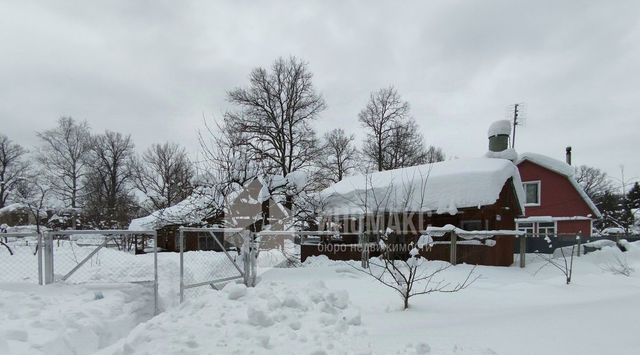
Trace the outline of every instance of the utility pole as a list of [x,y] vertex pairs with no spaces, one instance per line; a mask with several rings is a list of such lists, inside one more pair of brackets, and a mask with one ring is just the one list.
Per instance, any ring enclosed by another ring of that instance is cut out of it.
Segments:
[[520,104],[516,104],[514,105],[513,122],[513,129],[511,149],[515,147],[516,130],[516,126],[519,125],[518,117],[519,115],[519,108]]

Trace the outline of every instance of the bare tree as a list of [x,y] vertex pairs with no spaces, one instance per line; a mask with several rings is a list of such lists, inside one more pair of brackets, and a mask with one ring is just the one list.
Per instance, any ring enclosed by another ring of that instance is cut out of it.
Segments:
[[7,136],[0,134],[0,208],[4,207],[7,203],[9,199],[15,191],[21,179],[23,179],[27,173],[29,166],[28,162],[24,158],[27,151],[20,145],[12,142]]
[[45,207],[51,188],[43,172],[30,172],[26,177],[19,180],[16,186],[16,201],[26,206],[31,214],[35,217],[36,229],[39,234],[40,231],[43,217],[47,216]]
[[386,233],[380,240],[381,255],[375,261],[371,261],[369,268],[360,270],[371,276],[383,285],[395,290],[402,297],[404,310],[409,308],[409,300],[415,296],[439,292],[444,293],[451,293],[460,291],[468,287],[479,277],[475,275],[475,267],[459,282],[451,282],[441,277],[441,273],[450,268],[453,264],[430,262],[435,268],[429,268],[430,263],[420,255],[417,247],[410,245],[409,255],[406,259],[398,257],[397,251],[387,245],[383,240],[390,236]]
[[86,121],[76,122],[72,117],[63,117],[58,120],[58,124],[56,128],[36,133],[43,143],[38,156],[39,160],[45,167],[53,191],[70,207],[74,208],[78,207],[78,201],[82,198],[81,191],[83,191],[82,180],[86,172],[90,147],[90,130]]
[[[250,73],[248,88],[238,88],[228,92],[228,100],[239,109],[225,113],[225,126],[235,132],[242,132],[243,138],[242,144],[253,152],[267,170],[265,174],[287,177],[290,173],[310,167],[318,151],[317,139],[311,123],[326,106],[322,96],[317,94],[312,84],[312,75],[306,63],[294,57],[288,59],[278,58],[269,70],[257,68]],[[286,204],[291,206],[292,196],[287,193]]]
[[553,254],[548,255],[540,254],[536,255],[541,258],[545,261],[542,265],[534,274],[535,275],[548,265],[552,266],[561,272],[565,277],[565,281],[568,286],[571,283],[573,274],[573,267],[574,255],[577,253],[580,246],[576,245],[572,245],[569,247],[561,247],[557,249],[559,255],[557,257]]
[[130,220],[135,199],[131,192],[133,188],[133,173],[132,162],[134,146],[130,135],[124,136],[120,133],[107,131],[103,134],[93,137],[91,153],[91,169],[87,175],[86,182],[89,193],[87,197],[87,211],[96,223],[103,227],[115,227],[122,226]]
[[368,130],[363,152],[363,154],[373,162],[379,171],[387,170],[385,159],[385,152],[392,137],[397,124],[405,120],[409,115],[409,103],[401,98],[397,91],[394,87],[390,86],[371,93],[369,101],[366,106],[359,114],[359,120],[362,126]]
[[596,168],[582,165],[575,168],[575,178],[586,194],[594,201],[600,198],[607,192],[612,190],[611,182],[609,180],[606,173]]
[[331,183],[337,183],[354,171],[359,166],[357,161],[358,153],[354,143],[354,135],[347,135],[343,129],[338,128],[330,131],[325,134],[323,138],[322,152],[319,156],[318,166],[321,170],[324,179]]
[[394,169],[441,161],[445,159],[441,149],[431,146],[427,148],[425,144],[423,135],[420,132],[417,124],[413,118],[410,117],[406,119],[395,123],[391,135],[388,145],[384,152],[386,169]]
[[441,148],[433,146],[429,146],[427,149],[426,156],[426,163],[433,163],[437,162],[444,161],[446,157],[444,153]]
[[211,186],[224,195],[238,187],[243,186],[257,176],[264,170],[256,152],[244,143],[247,138],[244,132],[237,131],[225,123],[218,124],[214,127],[209,126],[205,120],[205,125],[206,131],[199,132],[199,141],[206,163],[205,169],[205,174],[202,174],[205,181],[199,182]]
[[136,162],[134,174],[136,187],[148,197],[152,209],[156,210],[172,206],[188,197],[193,192],[192,179],[194,175],[194,170],[188,157],[185,149],[174,143],[166,143],[162,144],[153,144],[150,148],[145,151],[140,160]]
[[625,276],[630,277],[633,272],[635,271],[634,268],[629,265],[627,258],[623,254],[622,256],[616,255],[613,261],[606,264],[602,267],[603,270],[617,275],[621,275]]

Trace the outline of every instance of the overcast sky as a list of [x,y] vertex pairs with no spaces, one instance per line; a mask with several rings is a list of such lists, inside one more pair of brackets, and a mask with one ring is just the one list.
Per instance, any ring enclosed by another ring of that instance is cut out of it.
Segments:
[[509,118],[512,103],[523,102],[526,124],[517,131],[516,150],[542,153],[563,160],[565,146],[573,145],[574,163],[596,166],[619,178],[622,163],[628,177],[640,176],[639,132],[640,126],[640,1],[527,1],[444,1],[318,1],[260,2],[112,1],[0,2],[0,132],[27,146],[37,143],[34,131],[52,127],[61,114],[88,121],[95,132],[108,129],[132,134],[138,149],[166,140],[182,142],[195,154],[198,150],[197,129],[202,129],[203,114],[208,120],[219,118],[229,107],[225,100],[225,91],[245,84],[251,68],[269,65],[276,57],[294,55],[308,61],[317,90],[324,96],[328,105],[316,124],[320,133],[337,126],[362,137],[357,118],[371,91],[393,84],[407,101],[428,143],[442,147],[448,156],[469,157],[483,155],[487,148],[486,131],[492,120]]

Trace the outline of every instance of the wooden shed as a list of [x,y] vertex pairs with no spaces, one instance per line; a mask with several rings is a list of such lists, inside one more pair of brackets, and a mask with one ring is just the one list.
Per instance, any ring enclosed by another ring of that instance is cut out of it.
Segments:
[[[375,246],[380,235],[391,232],[393,243],[405,247],[398,257],[408,255],[407,244],[417,241],[422,232],[429,226],[453,225],[465,230],[515,230],[515,217],[523,216],[524,210],[524,194],[517,167],[507,159],[479,158],[475,159],[461,159],[350,177],[330,187],[321,193],[325,206],[325,219],[340,227],[340,240],[325,238],[318,245],[308,244],[302,246],[302,260],[311,255],[323,254],[335,259],[360,259],[362,245],[373,246],[370,256],[375,256]],[[515,236],[496,236],[491,246],[458,244],[457,249],[458,262],[486,265],[508,266],[513,263]],[[444,239],[431,248],[422,251],[427,259],[449,260],[450,250],[449,244]]]
[[[261,179],[255,178],[250,181],[244,186],[233,191],[226,196],[220,196],[215,189],[202,190],[196,191],[193,195],[181,202],[171,207],[156,211],[147,216],[133,220],[129,226],[129,230],[156,230],[158,235],[158,247],[164,251],[179,251],[179,227],[225,227],[242,228],[252,232],[260,232],[268,223],[277,230],[288,216],[286,209],[269,195],[264,193]],[[204,250],[223,251],[208,231],[198,232],[191,231],[185,232],[184,251]],[[216,238],[228,249],[239,247],[239,235],[215,231]]]

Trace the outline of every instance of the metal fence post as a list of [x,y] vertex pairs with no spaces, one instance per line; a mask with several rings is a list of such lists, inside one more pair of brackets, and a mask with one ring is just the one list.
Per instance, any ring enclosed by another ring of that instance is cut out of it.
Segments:
[[577,245],[578,249],[577,252],[577,256],[580,257],[581,255],[581,236],[579,235],[577,235],[577,241],[578,239]]
[[180,302],[181,304],[184,300],[184,261],[183,257],[184,247],[184,232],[182,227],[180,227],[179,230],[179,239],[180,247],[179,245],[180,255]]
[[453,230],[450,234],[450,262],[453,266],[457,264],[457,236],[456,234]]
[[42,232],[38,232],[37,243],[37,247],[38,269],[38,283],[39,285],[43,285],[43,241]]
[[524,234],[520,236],[520,268],[524,268],[526,265],[526,235]]
[[53,250],[53,236],[52,232],[47,232],[44,245],[44,284],[50,284],[54,282],[54,262],[53,257],[54,259]]
[[243,244],[241,247],[242,256],[244,273],[244,283],[248,288],[250,285],[250,275],[251,269],[250,262],[251,264],[250,242],[251,236],[243,239]]
[[258,242],[252,240],[250,246],[251,244],[250,255],[250,287],[255,287],[257,276],[257,264]]
[[[158,240],[157,235],[157,231],[154,231],[153,236],[154,245],[153,249],[154,255],[154,314],[157,315],[159,311],[158,302],[158,291],[159,287],[158,274],[158,255],[157,244]],[[143,244],[144,246],[144,241]]]
[[241,247],[242,253],[244,277],[244,284],[248,287],[254,287],[256,278],[257,270],[257,242],[253,241],[256,239],[256,233],[251,233],[248,238],[243,238],[243,246]]

